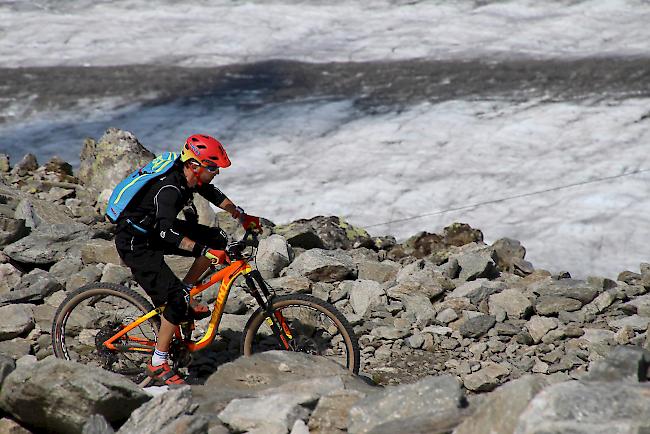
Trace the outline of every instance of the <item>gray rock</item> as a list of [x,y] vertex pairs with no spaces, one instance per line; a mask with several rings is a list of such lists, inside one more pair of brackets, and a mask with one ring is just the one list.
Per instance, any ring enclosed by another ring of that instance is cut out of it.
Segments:
[[281,270],[288,266],[293,258],[293,250],[287,242],[285,238],[279,235],[272,235],[260,241],[256,259],[257,268],[264,278],[271,278],[278,277]]
[[117,284],[123,284],[129,280],[132,276],[130,269],[126,267],[110,263],[106,264],[101,272],[100,282],[112,283]]
[[[13,339],[4,341],[0,341],[0,354],[3,354],[12,357],[13,359],[17,359],[23,356],[27,355],[31,353],[32,346],[30,341],[26,339],[20,338],[13,338]],[[51,321],[49,325],[51,326]]]
[[490,295],[489,300],[489,310],[492,315],[495,315],[498,310],[502,310],[506,312],[508,318],[515,319],[525,318],[529,316],[532,311],[532,303],[526,296],[519,291],[514,289],[506,289],[497,294]]
[[395,262],[388,260],[380,262],[369,260],[363,260],[358,263],[358,278],[364,280],[373,280],[382,283],[390,281],[396,278],[397,274],[401,267]]
[[52,276],[47,271],[36,269],[22,277],[20,282],[13,291],[0,295],[0,304],[15,303],[41,303],[45,298],[53,293],[63,289],[63,286]]
[[463,379],[463,384],[468,390],[475,391],[488,391],[494,389],[499,384],[501,379],[509,374],[510,370],[504,366],[499,364],[488,362],[479,371],[466,375]]
[[12,290],[17,288],[20,282],[22,273],[16,268],[12,265],[7,263],[5,264],[0,264],[0,294],[6,293]]
[[0,341],[7,340],[25,334],[34,328],[34,317],[32,309],[32,305],[22,304],[14,304],[12,305],[0,306]]
[[306,251],[297,257],[290,266],[286,268],[286,276],[304,276],[314,281],[333,282],[348,279],[354,279],[357,275],[357,270],[350,256],[340,251],[329,251],[321,249],[312,249]]
[[60,261],[56,263],[50,268],[49,273],[63,285],[65,285],[69,277],[75,274],[80,271],[83,267],[83,265],[80,257],[73,257],[69,258],[65,258]]
[[50,201],[40,200],[33,197],[28,197],[20,200],[15,213],[15,218],[24,220],[25,226],[34,230],[48,234],[55,233],[61,233],[62,229],[61,226],[70,226],[67,232],[63,232],[64,234],[80,230],[84,225],[74,220],[68,208],[64,206],[51,203]]
[[399,283],[416,283],[422,286],[430,286],[437,277],[442,277],[441,273],[437,271],[435,264],[428,260],[424,259],[419,260],[407,265],[398,272],[396,276],[396,281]]
[[384,290],[378,282],[366,280],[364,281],[358,280],[348,284],[349,286],[350,304],[354,312],[359,315],[364,316],[371,308],[381,305],[386,305],[387,301],[386,294]]
[[499,292],[505,289],[506,285],[502,282],[493,282],[486,279],[478,279],[474,281],[463,283],[446,296],[449,298],[468,298],[473,305],[478,305],[483,300],[491,295]]
[[583,309],[585,312],[594,314],[601,313],[606,309],[616,300],[616,296],[617,290],[608,290],[598,295],[593,301],[583,307]]
[[79,179],[88,187],[100,192],[105,189],[112,189],[123,179],[137,168],[146,165],[156,156],[142,146],[132,133],[113,128],[109,128],[97,143],[94,139],[86,139],[83,146],[80,157],[80,165],[78,173]]
[[650,318],[641,316],[635,314],[628,317],[626,317],[616,320],[612,320],[608,321],[608,325],[614,329],[620,329],[627,326],[631,327],[633,330],[642,332],[647,330],[650,323]]
[[297,220],[285,226],[280,225],[274,228],[274,232],[284,236],[290,245],[307,249],[319,248],[330,249],[349,249],[360,246],[374,246],[372,239],[364,229],[352,226],[344,220],[336,216],[325,217],[318,216],[308,220]]
[[463,281],[469,281],[484,277],[489,278],[495,276],[498,272],[494,258],[495,254],[492,250],[465,254],[456,257],[461,270],[458,278]]
[[10,159],[8,155],[6,154],[0,154],[0,173],[6,173],[10,171]]
[[27,234],[25,223],[25,219],[16,219],[0,215],[0,247],[4,246],[13,242],[19,239],[23,236]]
[[0,407],[18,419],[32,426],[60,432],[81,432],[88,418],[95,414],[101,414],[108,422],[117,422],[126,419],[134,409],[150,398],[134,384],[121,376],[93,367],[53,358],[47,358],[42,361],[18,368],[5,379],[0,395]]
[[102,270],[95,265],[86,265],[82,270],[75,274],[69,277],[66,283],[66,290],[70,291],[78,288],[87,284],[97,282],[101,279],[102,274]]
[[413,384],[391,387],[362,399],[350,409],[348,432],[354,434],[373,432],[383,425],[405,422],[411,418],[419,417],[426,418],[432,426],[437,423],[443,424],[445,420],[457,416],[465,404],[465,399],[457,380],[450,376],[440,376],[438,377],[427,377]]
[[533,316],[526,324],[525,326],[529,333],[535,343],[539,343],[545,334],[549,331],[558,327],[559,324],[557,319],[553,318],[549,318],[537,316]]
[[114,243],[115,242],[102,239],[92,239],[85,244],[81,250],[81,258],[84,264],[109,263],[119,265],[123,264],[120,258]]
[[330,360],[324,358],[303,353],[297,353],[282,351],[269,351],[248,357],[241,357],[232,362],[221,365],[205,382],[206,397],[200,401],[200,405],[213,415],[216,404],[224,405],[232,399],[245,397],[258,396],[265,390],[276,389],[287,383],[294,383],[303,380],[314,381],[316,372],[321,377],[340,377],[347,390],[357,390],[363,392],[370,392],[376,390],[369,386],[342,366]]
[[650,367],[650,352],[636,347],[619,346],[615,348],[603,359],[598,360],[593,363],[586,375],[582,376],[580,380],[587,381],[605,381],[610,382],[625,381],[634,383],[648,381],[648,370]]
[[495,252],[495,260],[498,268],[502,271],[514,272],[514,264],[517,259],[522,260],[525,258],[526,250],[519,241],[508,238],[502,238],[493,243],[491,247]]
[[380,326],[373,329],[371,333],[374,336],[376,336],[382,339],[391,340],[401,339],[411,335],[410,330],[406,329],[401,329],[396,327],[386,326]]
[[98,414],[90,416],[90,417],[83,427],[82,434],[114,434],[114,430],[104,417]]
[[[182,419],[185,416],[191,416],[199,406],[193,402],[191,390],[189,386],[184,386],[179,388],[170,390],[157,396],[135,410],[124,424],[120,428],[118,434],[146,434],[154,432],[159,433],[164,431],[169,432],[176,432],[172,427],[177,424],[184,424],[189,421]],[[186,433],[193,432],[198,433],[207,431],[208,419],[202,419],[202,423],[203,429],[190,431],[182,431]]]
[[20,176],[24,176],[32,172],[38,168],[38,164],[36,156],[34,154],[28,153],[22,158],[20,162],[17,163],[11,171],[11,173]]
[[513,433],[518,423],[520,416],[530,402],[542,389],[550,384],[546,377],[529,375],[507,383],[490,394],[478,404],[476,411],[454,430],[454,434],[490,434],[497,433],[502,434]]
[[609,330],[592,328],[584,328],[584,335],[580,338],[592,344],[605,344],[607,345],[615,343],[615,333]]
[[427,298],[432,299],[445,292],[446,288],[442,285],[440,280],[434,280],[436,281],[431,281],[427,284],[422,284],[415,281],[405,281],[394,285],[387,289],[387,293],[390,298],[401,301],[405,298],[415,295],[425,295]]
[[15,369],[16,365],[14,359],[4,354],[0,354],[0,389],[5,378]]
[[464,337],[469,337],[474,338],[482,336],[486,333],[495,325],[496,321],[494,317],[490,315],[481,315],[468,319],[462,323],[459,329],[460,334]]
[[435,317],[435,311],[432,304],[427,296],[423,294],[417,294],[409,296],[404,296],[401,300],[405,308],[406,312],[414,315],[419,326],[420,325],[428,325]]
[[233,399],[218,415],[220,420],[234,430],[240,432],[245,431],[249,432],[254,431],[270,433],[287,433],[298,419],[307,419],[310,412],[306,407],[315,403],[313,396],[309,394],[282,393],[259,398],[251,398]]
[[0,421],[0,433],[7,434],[31,434],[32,432],[24,428],[13,420],[6,418],[2,418]]
[[29,235],[11,244],[7,245],[4,249],[4,253],[13,260],[30,264],[45,265],[49,265],[70,256],[76,256],[83,246],[92,237],[93,233],[88,227],[80,223],[75,222],[71,224],[59,224],[50,226],[47,232],[41,231],[34,231]]
[[555,315],[563,311],[574,311],[580,309],[582,305],[581,301],[570,298],[555,296],[540,296],[537,300],[535,306],[535,311],[540,315],[548,316],[549,315]]
[[648,414],[650,414],[650,386],[643,384],[633,384],[617,382],[582,383],[575,380],[551,385],[535,396],[520,417],[515,434],[569,433],[583,434],[625,434],[642,432],[648,429]]
[[315,283],[305,277],[297,276],[286,276],[273,279],[268,279],[267,283],[276,290],[279,294],[302,293],[308,293],[312,292],[312,288]]
[[319,401],[309,419],[308,426],[310,434],[342,433],[346,432],[349,420],[349,409],[366,395],[353,391],[342,391],[323,396]]
[[447,324],[458,319],[458,316],[454,309],[448,308],[447,308],[443,310],[436,316],[436,320],[445,324]]
[[554,280],[535,289],[535,293],[541,296],[551,296],[566,297],[578,300],[584,305],[592,301],[602,290],[601,288],[595,288],[585,281],[573,279],[561,279],[559,280]]

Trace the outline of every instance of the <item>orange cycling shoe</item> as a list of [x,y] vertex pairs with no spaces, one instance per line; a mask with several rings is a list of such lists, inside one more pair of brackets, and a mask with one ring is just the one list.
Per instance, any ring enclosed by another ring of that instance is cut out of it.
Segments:
[[168,363],[164,361],[164,363],[158,366],[154,366],[149,363],[146,370],[147,375],[154,380],[154,382],[160,385],[183,385],[187,384],[178,374],[172,371]]

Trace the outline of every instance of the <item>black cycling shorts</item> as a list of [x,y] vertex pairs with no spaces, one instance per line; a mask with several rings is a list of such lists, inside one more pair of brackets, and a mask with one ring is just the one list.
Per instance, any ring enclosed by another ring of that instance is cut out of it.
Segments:
[[[124,225],[118,225],[118,231],[115,238],[116,247],[121,258],[130,269],[135,280],[147,293],[156,307],[167,304],[163,316],[170,322],[177,325],[188,318],[188,308],[185,298],[184,287],[181,280],[176,276],[164,260],[164,255],[177,255],[191,257],[192,253],[170,245],[157,238],[151,238],[141,235]],[[223,230],[181,220],[176,220],[173,226],[174,230],[191,239],[214,249],[224,250],[227,243],[227,236]]]

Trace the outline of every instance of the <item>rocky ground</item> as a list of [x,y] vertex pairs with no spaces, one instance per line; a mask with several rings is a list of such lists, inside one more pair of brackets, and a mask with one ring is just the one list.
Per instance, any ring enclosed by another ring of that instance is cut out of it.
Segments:
[[[317,217],[279,226],[265,220],[265,233],[257,257],[257,268],[277,291],[309,293],[333,303],[353,325],[361,346],[361,376],[355,377],[331,362],[305,355],[276,352],[238,359],[239,337],[254,304],[239,285],[231,292],[218,341],[199,355],[189,368],[193,385],[150,396],[121,376],[52,357],[50,330],[55,309],[69,291],[94,281],[118,283],[137,289],[128,269],[122,266],[112,243],[114,228],[100,214],[113,185],[152,156],[130,133],[110,129],[99,141],[87,140],[82,149],[80,170],[75,175],[68,163],[55,159],[42,166],[30,154],[12,168],[7,158],[0,158],[0,385],[0,432],[120,432],[391,433],[489,433],[639,433],[650,429],[650,389],[647,385],[650,342],[647,338],[650,319],[650,264],[641,264],[639,272],[622,271],[616,281],[595,276],[583,280],[573,279],[567,271],[555,274],[536,268],[525,260],[525,249],[517,240],[501,239],[487,246],[480,231],[456,222],[439,234],[422,232],[399,244],[390,236],[375,238],[336,217]],[[219,224],[236,239],[242,232],[232,220],[211,210],[206,203],[197,201],[201,223]],[[171,267],[181,275],[190,264],[185,258],[169,258]],[[214,291],[205,292],[206,302],[214,298]]]

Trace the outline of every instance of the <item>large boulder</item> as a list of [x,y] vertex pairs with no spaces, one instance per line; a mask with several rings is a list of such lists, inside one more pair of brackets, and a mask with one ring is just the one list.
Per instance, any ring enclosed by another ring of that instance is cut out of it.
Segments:
[[270,237],[260,240],[259,246],[256,258],[257,268],[265,279],[275,278],[279,276],[281,270],[288,266],[293,258],[293,251],[291,247],[287,242],[285,238],[279,235],[271,235]]
[[[277,394],[301,394],[300,402],[294,402],[289,406],[281,408],[284,415],[281,420],[286,421],[295,420],[292,415],[295,410],[302,411],[299,407],[305,398],[313,404],[319,396],[346,391],[354,391],[362,394],[375,392],[376,388],[368,385],[344,367],[328,359],[303,353],[296,353],[284,351],[268,351],[248,357],[241,357],[232,362],[219,366],[216,372],[209,377],[203,386],[193,387],[193,393],[195,400],[200,406],[198,413],[212,416],[221,412],[234,399],[266,397]],[[264,400],[236,402],[221,419],[229,423],[246,424],[251,427],[262,425],[259,419],[244,421],[245,406],[246,402],[253,404],[262,411],[269,401]],[[305,417],[301,412],[300,417]]]
[[144,147],[132,133],[110,127],[98,141],[89,138],[85,140],[80,157],[80,165],[78,173],[79,179],[88,187],[100,192],[105,189],[112,189],[123,179],[137,168],[146,165],[156,156]]
[[340,251],[332,250],[312,249],[304,252],[296,258],[286,270],[286,276],[303,276],[315,281],[331,282],[355,278],[358,272],[356,266],[349,255]]
[[46,233],[50,231],[47,227],[62,225],[80,225],[74,219],[71,214],[69,208],[61,205],[54,204],[48,201],[37,199],[33,197],[29,197],[21,200],[16,209],[15,218],[24,220],[25,226],[34,230],[38,230]]
[[305,393],[287,392],[271,394],[273,395],[251,398],[233,399],[218,416],[220,420],[236,432],[256,432],[272,434],[286,434],[296,421],[307,419],[310,412],[308,408],[314,404],[315,400],[313,396]]
[[79,256],[81,248],[93,237],[93,231],[89,227],[76,221],[74,224],[58,224],[50,226],[47,231],[34,231],[29,235],[5,247],[3,251],[7,256],[16,261],[24,263],[40,265],[49,265],[71,256]]
[[650,352],[641,348],[625,346],[619,346],[612,350],[605,358],[595,361],[589,369],[588,373],[581,378],[583,381],[613,381],[642,382],[648,381],[650,365]]
[[275,226],[274,232],[285,237],[290,245],[307,249],[317,248],[330,249],[348,249],[360,246],[373,246],[374,244],[368,233],[363,229],[351,225],[339,217],[335,216],[326,217],[322,216],[318,216],[307,220],[304,219],[296,221],[284,226]]
[[131,412],[151,398],[134,384],[120,375],[108,372],[101,369],[51,357],[35,363],[17,367],[5,380],[0,395],[0,407],[20,421],[30,426],[56,432],[80,432],[89,417],[94,414],[101,414],[108,422],[121,422],[128,418]]
[[650,386],[646,383],[633,384],[621,382],[602,382],[584,383],[576,381],[570,381],[549,386],[535,396],[521,416],[515,434],[563,433],[588,434],[626,434],[646,431],[650,426],[648,418],[650,411]]
[[545,387],[550,384],[549,380],[542,376],[525,376],[502,386],[483,399],[474,413],[455,429],[454,434],[512,434],[518,423],[520,415],[526,408],[531,399]]
[[190,386],[184,386],[180,388],[170,390],[157,396],[135,410],[117,434],[137,434],[160,433],[164,432],[169,433],[182,432],[186,434],[207,432],[208,418],[204,416],[193,416],[197,406],[193,401]]
[[[465,404],[465,398],[458,382],[453,376],[439,376],[437,377],[427,377],[413,384],[389,387],[382,391],[371,395],[357,402],[350,410],[350,417],[348,432],[352,434],[359,434],[373,432],[435,432],[435,426],[450,429],[448,421],[453,420],[460,423],[459,417]],[[409,426],[413,419],[422,427],[426,427],[426,431],[405,430],[403,426]]]
[[19,284],[15,286],[13,290],[0,295],[0,305],[10,303],[42,303],[46,297],[60,290],[64,289],[60,282],[46,271],[39,269],[38,268],[23,276]]

